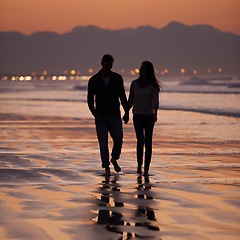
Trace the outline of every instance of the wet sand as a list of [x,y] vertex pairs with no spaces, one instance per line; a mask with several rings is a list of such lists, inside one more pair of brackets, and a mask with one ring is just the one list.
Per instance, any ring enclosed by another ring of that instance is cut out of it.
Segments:
[[240,163],[239,159],[240,155],[239,146],[240,119],[213,115],[178,111],[160,111],[154,134],[153,158],[148,178],[140,177],[136,174],[135,137],[131,120],[128,125],[124,125],[124,143],[120,163],[123,172],[116,174],[111,167],[112,175],[108,178],[102,176],[103,171],[100,167],[99,152],[95,131],[93,119],[62,118],[25,115],[1,114],[0,119],[0,202],[0,239],[5,240],[19,239],[30,240],[53,240],[92,239],[96,240],[125,239],[148,239],[179,240],[192,239],[196,240],[221,239],[235,240],[240,239]]

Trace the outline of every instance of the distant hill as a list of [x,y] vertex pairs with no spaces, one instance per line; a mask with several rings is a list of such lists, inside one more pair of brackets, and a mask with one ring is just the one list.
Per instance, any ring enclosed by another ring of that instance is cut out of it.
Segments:
[[128,72],[132,69],[138,68],[142,60],[149,60],[153,62],[156,69],[162,70],[167,67],[171,72],[180,72],[181,67],[186,69],[186,73],[196,69],[200,72],[206,72],[208,68],[214,71],[220,67],[226,72],[239,73],[240,67],[240,36],[232,33],[226,33],[207,25],[200,25],[188,26],[177,22],[173,22],[161,29],[157,29],[149,26],[140,27],[135,29],[109,30],[103,29],[93,26],[81,27],[76,27],[70,32],[59,34],[52,32],[37,32],[27,36],[17,32],[0,32],[0,74],[29,74],[32,72],[41,73],[44,69],[51,73],[61,74],[65,70],[75,69],[80,70],[82,74],[86,74],[88,69],[93,68],[96,72],[100,67],[100,60],[103,54],[108,53],[112,54],[115,59],[114,70],[118,71],[123,68]]

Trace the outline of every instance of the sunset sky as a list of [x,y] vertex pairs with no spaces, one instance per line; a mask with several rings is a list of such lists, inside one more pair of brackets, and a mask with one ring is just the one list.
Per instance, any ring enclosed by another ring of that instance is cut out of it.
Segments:
[[150,25],[157,28],[162,28],[172,21],[178,21],[187,25],[202,24],[206,24],[211,25],[223,31],[231,32],[240,34],[240,0],[106,0],[102,1],[98,0],[0,0],[0,31],[18,31],[26,34],[30,34],[37,31],[53,31],[59,33],[63,33],[71,31],[73,27],[80,26],[95,25],[102,28],[109,29],[134,28],[139,26]]

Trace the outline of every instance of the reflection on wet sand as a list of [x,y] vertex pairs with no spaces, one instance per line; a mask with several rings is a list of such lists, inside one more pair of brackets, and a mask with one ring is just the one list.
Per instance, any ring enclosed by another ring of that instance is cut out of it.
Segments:
[[153,197],[150,191],[152,187],[151,186],[149,179],[149,177],[144,177],[144,183],[142,180],[142,176],[139,176],[137,180],[138,180],[138,188],[137,186],[138,192],[138,198],[142,200],[145,200],[143,206],[138,206],[136,213],[136,220],[137,218],[139,222],[136,222],[135,226],[140,226],[145,227],[150,230],[159,231],[160,231],[159,227],[157,226],[152,225],[152,221],[156,221],[155,214],[153,208],[151,207],[151,203],[152,204],[150,200],[153,200]]
[[[137,187],[133,185],[133,191],[135,187],[137,190],[137,194],[133,194],[128,196],[132,196],[133,200],[132,204],[125,209],[124,201],[128,201],[124,197],[125,193],[119,189],[123,187],[118,183],[119,175],[112,177],[107,176],[100,184],[100,189],[99,187],[100,197],[97,206],[97,217],[95,218],[97,223],[103,225],[106,229],[108,231],[117,233],[122,235],[119,239],[125,239],[142,238],[147,237],[153,239],[162,239],[155,233],[160,231],[160,229],[155,222],[157,222],[153,208],[153,196],[150,191],[152,187],[148,177],[144,177],[144,181],[142,176],[137,178]],[[129,213],[133,213],[131,217],[127,216]]]

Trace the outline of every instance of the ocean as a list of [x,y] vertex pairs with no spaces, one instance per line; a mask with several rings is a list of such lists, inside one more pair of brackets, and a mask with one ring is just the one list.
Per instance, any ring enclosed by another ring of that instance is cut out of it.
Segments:
[[[0,114],[10,114],[46,116],[82,118],[87,118],[91,117],[86,104],[88,77],[83,77],[74,78],[63,80],[54,80],[50,79],[40,80],[40,79],[24,81],[16,80],[0,80],[0,99],[1,103]],[[164,85],[161,91],[160,98],[160,109],[167,110],[179,110],[196,112],[236,117],[240,117],[240,79],[236,76],[223,76],[220,75],[216,76],[174,77],[163,77],[159,79]],[[134,77],[126,77],[124,81],[127,96],[128,96],[130,84]]]

